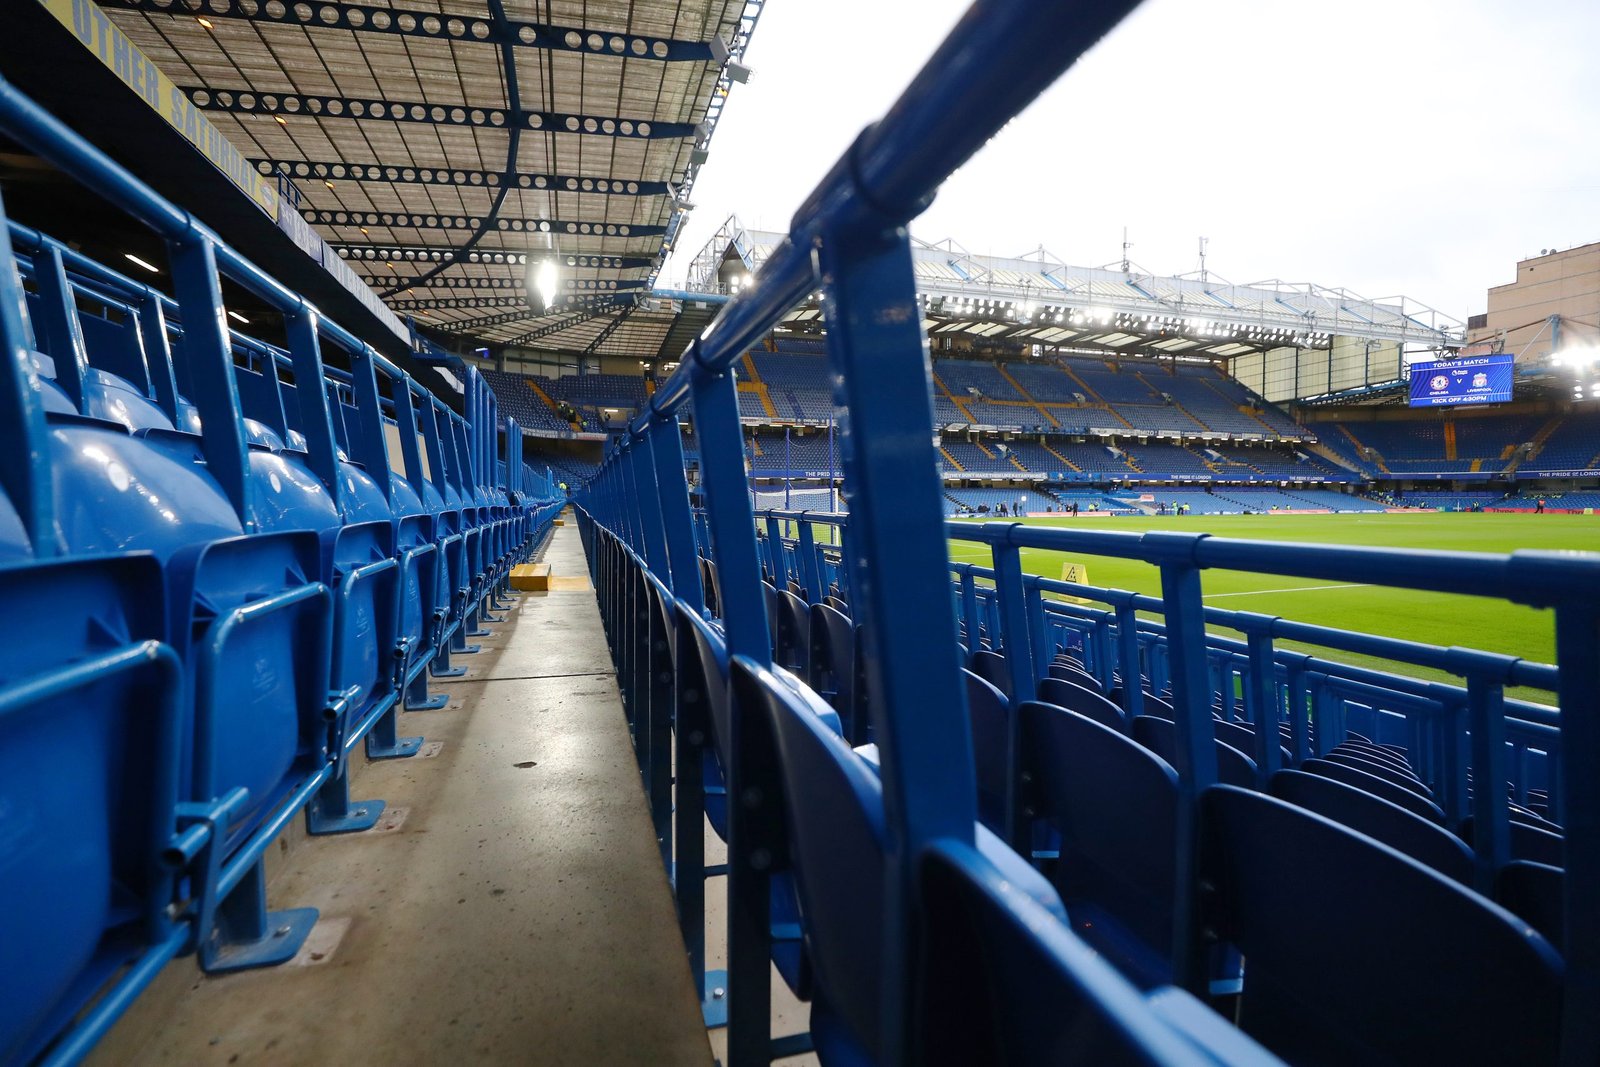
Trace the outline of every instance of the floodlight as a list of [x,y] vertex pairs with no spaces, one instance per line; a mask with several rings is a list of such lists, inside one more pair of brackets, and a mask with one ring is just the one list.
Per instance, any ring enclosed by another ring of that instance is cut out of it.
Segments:
[[537,292],[543,307],[547,308],[556,303],[560,292],[560,282],[559,269],[554,258],[546,258],[531,266],[528,277],[528,288],[531,294]]
[[1558,365],[1570,367],[1580,371],[1586,368],[1600,363],[1600,346],[1586,345],[1580,345],[1567,348],[1553,355],[1552,361]]

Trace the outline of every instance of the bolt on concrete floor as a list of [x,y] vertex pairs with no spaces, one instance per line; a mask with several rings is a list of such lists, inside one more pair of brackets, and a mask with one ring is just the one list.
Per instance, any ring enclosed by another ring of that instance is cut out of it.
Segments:
[[711,1054],[639,778],[577,529],[558,527],[542,558],[581,588],[521,596],[476,655],[458,657],[466,676],[432,683],[451,698],[447,709],[401,715],[401,733],[443,743],[431,757],[367,764],[356,769],[355,795],[388,801],[392,829],[338,837],[305,837],[300,819],[271,854],[269,906],[321,908],[318,930],[296,961],[278,968],[217,977],[202,976],[192,956],[172,963],[95,1052],[92,1063],[125,1065],[524,1063],[531,1064],[708,1064]]

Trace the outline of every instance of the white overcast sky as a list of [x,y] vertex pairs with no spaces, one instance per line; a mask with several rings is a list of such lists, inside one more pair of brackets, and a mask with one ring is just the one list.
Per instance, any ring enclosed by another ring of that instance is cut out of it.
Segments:
[[[1368,298],[1403,294],[1460,318],[1484,310],[1486,288],[1512,280],[1516,258],[1600,239],[1600,0],[1149,0],[952,179],[912,231],[927,241],[951,237],[975,254],[1017,255],[1043,246],[1069,264],[1094,266],[1120,259],[1123,226],[1130,232],[1132,260],[1146,271],[1167,275],[1196,269],[1198,237],[1209,237],[1208,269],[1238,284],[1272,277],[1348,288]],[[730,212],[751,228],[785,230],[793,211],[863,125],[879,117],[967,6],[958,0],[769,0],[746,58],[756,75],[733,90],[692,197],[695,209],[662,279],[681,283],[691,259]]]

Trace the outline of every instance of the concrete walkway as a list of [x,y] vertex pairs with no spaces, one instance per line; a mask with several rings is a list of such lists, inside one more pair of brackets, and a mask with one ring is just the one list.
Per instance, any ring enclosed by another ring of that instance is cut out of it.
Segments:
[[446,710],[402,715],[400,733],[442,743],[436,754],[363,766],[356,780],[356,796],[387,799],[391,814],[379,828],[357,836],[306,838],[300,820],[275,852],[270,895],[272,907],[317,906],[323,917],[301,957],[280,968],[212,978],[202,976],[192,956],[171,965],[95,1053],[97,1064],[705,1064],[712,1059],[644,799],[576,527],[559,527],[543,558],[580,588],[523,596],[476,655],[457,658],[470,669],[464,678],[433,683],[452,698]]

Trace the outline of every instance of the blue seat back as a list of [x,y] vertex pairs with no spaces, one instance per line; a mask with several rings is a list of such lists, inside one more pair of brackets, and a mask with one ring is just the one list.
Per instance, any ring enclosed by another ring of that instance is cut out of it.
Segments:
[[1342,762],[1314,758],[1304,761],[1298,769],[1358,788],[1397,805],[1442,827],[1446,821],[1443,810],[1431,800],[1412,789],[1398,785],[1388,779]]
[[1215,786],[1201,795],[1201,877],[1213,888],[1206,898],[1206,923],[1220,938],[1238,947],[1247,960],[1239,1013],[1242,1027],[1278,1055],[1294,1063],[1555,1063],[1559,1037],[1562,964],[1554,951],[1525,921],[1400,853],[1346,827],[1272,797],[1227,786]]
[[1039,700],[1076,712],[1119,732],[1126,733],[1128,729],[1126,715],[1123,710],[1099,693],[1073,681],[1057,677],[1050,677],[1040,681],[1038,686]]
[[[1030,806],[1051,822],[1060,835],[1060,854],[1053,878],[1076,925],[1096,927],[1082,933],[1127,972],[1149,968],[1151,956],[1171,961],[1173,948],[1173,900],[1177,875],[1179,786],[1177,774],[1164,760],[1131,738],[1085,716],[1048,704],[1028,701],[1019,706],[1023,766],[1029,785]],[[1121,931],[1101,930],[1102,918],[1112,920]]]
[[[1177,743],[1176,725],[1173,721],[1152,715],[1139,715],[1131,719],[1131,734],[1134,740],[1148,748],[1170,764],[1174,762]],[[1221,741],[1216,741],[1218,781],[1244,788],[1255,788],[1257,784],[1257,771],[1254,761],[1243,753]]]
[[970,670],[961,672],[965,682],[977,784],[979,819],[982,824],[1003,838],[1007,836],[1004,830],[1007,791],[1010,783],[1009,764],[1009,703],[1000,690]]
[[880,781],[827,724],[820,712],[827,710],[813,694],[786,686],[776,675],[736,657],[733,672],[742,710],[760,717],[776,746],[776,771],[781,777],[790,853],[809,958],[816,977],[812,1025],[821,1053],[826,1045],[838,1055],[864,1055],[869,1063],[877,1058],[881,1040],[879,971],[883,936],[881,906],[885,829]]
[[1282,770],[1273,775],[1268,784],[1268,792],[1273,796],[1316,813],[1377,840],[1461,884],[1470,885],[1473,878],[1473,855],[1461,839],[1426,819],[1371,793],[1319,775],[1293,770]]
[[1171,987],[1148,999],[1029,895],[1020,891],[974,849],[949,843],[928,851],[917,872],[922,896],[922,952],[917,994],[914,1061],[932,1067],[964,1067],[971,1064],[1023,1067],[1039,1064],[1128,1064],[1265,1066],[1279,1062],[1274,1057],[1229,1027],[1204,1004]]
[[161,861],[176,829],[178,736],[182,677],[172,651],[159,643],[164,629],[161,571],[149,555],[21,565],[0,569],[0,609],[11,619],[52,619],[56,626],[13,626],[0,652],[0,901],[0,941],[6,962],[0,969],[0,1061],[27,1062],[64,1028],[104,982],[169,930],[168,906],[175,904],[172,868]]

